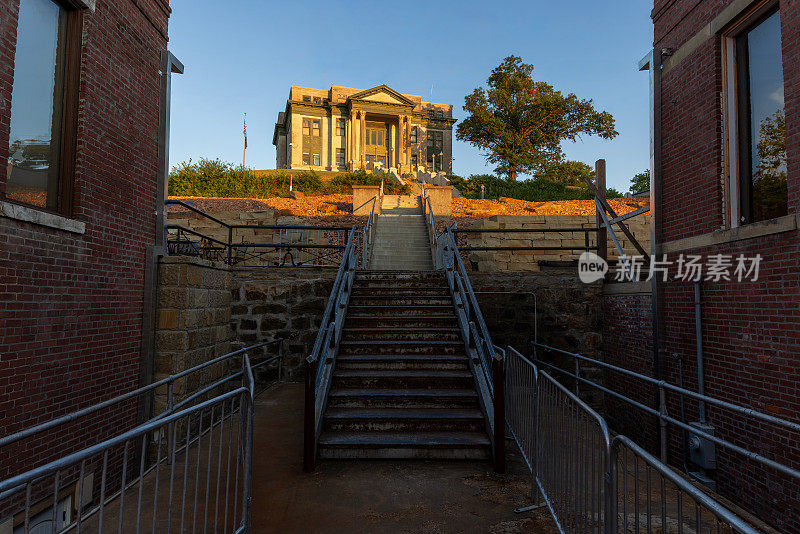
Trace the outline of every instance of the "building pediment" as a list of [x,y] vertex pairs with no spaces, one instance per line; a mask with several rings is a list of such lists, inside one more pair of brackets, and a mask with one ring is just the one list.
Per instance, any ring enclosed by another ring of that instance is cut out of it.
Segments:
[[385,85],[380,85],[352,95],[347,99],[351,101],[372,102],[376,103],[400,105],[401,106],[414,106],[415,102],[396,91]]

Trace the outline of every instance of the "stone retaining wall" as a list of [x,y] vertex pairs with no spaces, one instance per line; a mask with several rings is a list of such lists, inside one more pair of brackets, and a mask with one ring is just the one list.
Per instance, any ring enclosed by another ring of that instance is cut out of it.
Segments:
[[[591,284],[583,284],[573,269],[547,267],[536,273],[524,272],[514,272],[470,273],[470,279],[494,344],[503,348],[510,345],[523,354],[530,357],[533,353],[532,341],[538,328],[538,342],[594,358],[602,358],[602,287],[599,282]],[[541,359],[569,369],[575,369],[571,361],[564,357],[539,351],[538,355]],[[584,396],[594,407],[602,406],[601,396],[595,392]],[[602,377],[600,370],[583,367],[582,372],[585,376],[597,379]],[[572,387],[573,381],[565,379],[564,383]],[[556,373],[551,373],[555,378],[564,379]]]
[[265,271],[238,271],[234,273],[231,288],[231,324],[236,340],[244,345],[248,345],[281,337],[287,339],[284,369],[288,378],[298,380],[303,378],[303,360],[311,353],[336,276],[336,269],[296,269],[284,268]]
[[[233,338],[230,326],[231,274],[225,265],[187,257],[163,257],[159,264],[159,280],[157,312],[156,352],[154,366],[154,381],[200,364],[230,352]],[[222,377],[228,370],[227,366],[219,364],[175,382],[174,391],[176,400]],[[162,388],[156,393],[155,413],[161,413],[166,406],[166,388]]]
[[[540,269],[539,261],[576,261],[583,250],[540,250],[534,251],[516,250],[514,251],[481,251],[465,252],[463,258],[471,266],[472,270],[484,272],[503,271],[536,271]],[[459,246],[527,246],[586,247],[585,231],[569,232],[511,233],[467,233],[459,235]],[[524,216],[498,215],[490,218],[459,222],[459,228],[492,229],[515,228],[529,229],[590,228],[596,227],[595,216],[563,215],[536,215]],[[647,215],[641,215],[626,221],[627,226],[645,250],[650,252],[650,230]],[[623,233],[615,227],[618,239],[626,255],[638,255],[636,249]],[[613,270],[619,254],[609,234],[608,239],[608,256]],[[597,246],[597,232],[589,232],[589,246]]]

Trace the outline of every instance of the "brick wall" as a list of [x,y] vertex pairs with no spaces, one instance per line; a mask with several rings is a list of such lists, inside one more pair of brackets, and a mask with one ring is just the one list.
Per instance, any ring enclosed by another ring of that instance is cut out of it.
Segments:
[[[712,396],[794,421],[800,421],[800,372],[796,363],[800,348],[800,234],[794,226],[783,232],[737,241],[715,240],[716,245],[699,244],[684,252],[694,254],[763,255],[758,282],[702,282],[702,321],[706,393]],[[663,240],[670,241],[708,234],[724,226],[724,190],[722,38],[713,34],[680,61],[671,60],[671,69],[663,76],[662,129]],[[800,484],[771,470],[717,446],[717,490],[783,532],[800,532]],[[673,280],[663,285],[663,337],[660,363],[666,380],[677,385],[681,363],[685,388],[697,390],[693,284]],[[648,300],[645,296],[606,295],[604,302],[606,360],[646,374],[653,372],[652,351],[642,340],[649,336]],[[779,1],[781,11],[788,168],[789,214],[797,214],[800,204],[800,36],[796,30],[800,21],[800,4],[792,0]],[[708,417],[719,436],[795,468],[800,465],[800,436],[788,431],[756,423],[709,406]],[[653,12],[655,45],[677,50],[728,7],[734,5],[733,0],[656,0]],[[644,424],[648,430],[638,434],[652,446],[653,418],[648,422],[628,409],[612,422],[632,433]],[[670,460],[678,466],[683,461],[680,431],[670,430]],[[684,406],[686,421],[698,420],[698,403],[687,401]],[[644,401],[648,395],[624,379],[620,383]],[[671,396],[668,408],[673,416],[680,414],[681,405]]]
[[[169,7],[165,0],[98,2],[96,11],[85,15],[81,60],[76,171],[73,218],[85,224],[85,234],[76,234],[0,216],[0,425],[4,435],[83,407],[138,386],[145,256],[145,248],[154,244],[160,83],[159,72],[161,51],[166,48]],[[136,422],[136,404],[128,403],[0,452],[0,479],[96,441]],[[8,0],[0,10],[0,162],[7,160],[17,15],[20,0]],[[0,172],[0,192],[4,191],[6,175]]]

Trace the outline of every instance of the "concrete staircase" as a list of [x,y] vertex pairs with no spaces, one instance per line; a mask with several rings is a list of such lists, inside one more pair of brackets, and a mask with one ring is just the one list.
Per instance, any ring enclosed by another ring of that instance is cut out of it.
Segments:
[[485,430],[484,418],[479,406],[474,380],[457,323],[454,307],[443,272],[364,271],[356,275],[346,318],[318,448],[320,458],[420,458],[487,459],[490,455],[490,442]]
[[409,195],[385,195],[382,204],[376,227],[370,266],[374,270],[426,271],[434,269],[430,248],[428,232],[418,197]]

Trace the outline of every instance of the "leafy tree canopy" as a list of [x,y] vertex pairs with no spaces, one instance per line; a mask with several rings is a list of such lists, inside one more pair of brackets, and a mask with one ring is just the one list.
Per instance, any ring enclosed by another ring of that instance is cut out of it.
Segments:
[[645,170],[645,171],[638,173],[631,178],[630,183],[630,193],[635,194],[650,190],[650,169]]
[[564,140],[576,141],[581,135],[598,135],[606,140],[618,136],[612,115],[608,112],[595,110],[591,100],[582,100],[572,93],[565,96],[548,83],[532,79],[533,66],[524,63],[521,57],[509,56],[490,75],[486,88],[477,88],[465,98],[464,110],[469,114],[457,127],[456,137],[480,148],[488,161],[498,165],[496,172],[508,175],[511,180],[516,180],[518,173],[546,174],[548,169],[564,163],[564,155],[561,145]]

